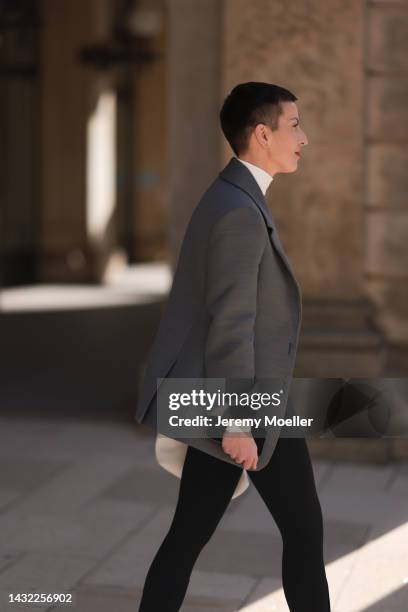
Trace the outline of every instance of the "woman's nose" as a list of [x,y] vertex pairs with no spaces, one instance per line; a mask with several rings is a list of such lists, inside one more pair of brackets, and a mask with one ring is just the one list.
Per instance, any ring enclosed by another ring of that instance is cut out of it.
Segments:
[[305,133],[303,131],[303,136],[302,141],[301,141],[303,145],[307,145],[308,143],[308,139]]

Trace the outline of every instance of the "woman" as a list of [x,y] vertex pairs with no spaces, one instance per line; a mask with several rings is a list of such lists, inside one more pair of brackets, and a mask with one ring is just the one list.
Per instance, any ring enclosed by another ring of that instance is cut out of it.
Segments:
[[[277,85],[251,82],[237,85],[225,99],[220,115],[222,130],[235,155],[206,192],[194,210],[184,237],[168,301],[149,359],[135,418],[158,432],[156,452],[159,463],[181,477],[178,501],[170,528],[154,558],[146,578],[139,612],[176,612],[182,605],[196,559],[213,534],[231,499],[242,493],[249,481],[253,483],[278,526],[283,540],[282,576],[284,592],[291,612],[330,612],[330,602],[323,557],[323,522],[310,459],[305,438],[282,438],[279,428],[269,429],[264,437],[255,437],[251,428],[227,427],[222,437],[192,438],[182,441],[163,437],[156,393],[163,379],[196,377],[238,379],[253,382],[260,379],[282,380],[281,415],[295,409],[288,400],[301,324],[301,293],[265,199],[265,194],[276,173],[297,170],[301,149],[309,142],[300,125],[295,95]],[[178,457],[176,466],[170,457],[172,445]]]

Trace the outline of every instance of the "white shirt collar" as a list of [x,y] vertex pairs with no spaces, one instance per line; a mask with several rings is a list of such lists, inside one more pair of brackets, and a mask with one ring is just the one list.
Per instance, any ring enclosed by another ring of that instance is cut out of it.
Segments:
[[245,165],[254,177],[260,188],[264,196],[268,188],[274,177],[261,168],[245,160],[239,158],[235,158]]

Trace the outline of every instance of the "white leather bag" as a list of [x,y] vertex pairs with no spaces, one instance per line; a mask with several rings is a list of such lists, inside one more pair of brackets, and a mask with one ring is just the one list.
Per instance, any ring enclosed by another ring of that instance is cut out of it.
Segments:
[[[157,461],[161,467],[175,476],[181,478],[182,471],[187,450],[187,444],[173,439],[158,433],[156,438],[155,447],[155,453]],[[249,481],[247,473],[245,469],[243,469],[240,479],[237,484],[236,488],[231,499],[234,499],[243,493],[249,487]]]

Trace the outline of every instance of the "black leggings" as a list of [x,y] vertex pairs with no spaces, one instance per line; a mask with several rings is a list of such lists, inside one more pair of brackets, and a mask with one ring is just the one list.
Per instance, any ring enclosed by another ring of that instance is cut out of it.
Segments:
[[[279,438],[270,461],[262,470],[246,472],[265,503],[277,525],[283,539],[282,579],[285,596],[291,612],[330,612],[330,601],[323,556],[323,525],[321,508],[316,490],[314,476],[305,438]],[[173,519],[168,532],[154,558],[146,577],[139,612],[174,612],[179,611],[185,596],[193,567],[201,551],[213,534],[229,503],[242,473],[242,467],[218,459],[209,454],[189,446],[187,452],[180,483],[179,495]],[[258,446],[263,443],[263,439],[256,439]]]

